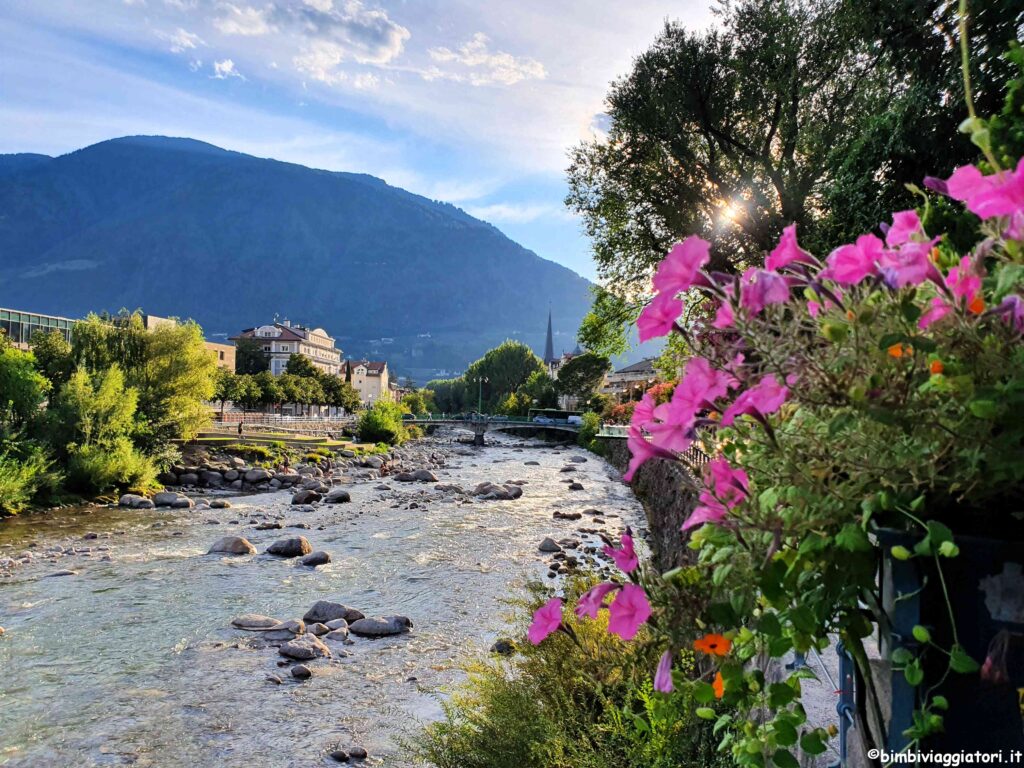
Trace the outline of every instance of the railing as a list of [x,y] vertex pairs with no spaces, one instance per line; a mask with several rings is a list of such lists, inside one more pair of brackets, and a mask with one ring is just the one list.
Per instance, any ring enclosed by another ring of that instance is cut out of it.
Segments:
[[357,418],[353,415],[313,415],[295,416],[254,412],[228,412],[222,414],[218,411],[215,415],[216,423],[235,424],[241,423],[248,424],[302,424],[351,423]]

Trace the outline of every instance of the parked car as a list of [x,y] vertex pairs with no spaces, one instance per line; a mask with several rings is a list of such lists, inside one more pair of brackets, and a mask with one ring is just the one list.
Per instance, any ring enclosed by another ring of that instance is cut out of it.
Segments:
[[576,426],[582,425],[582,416],[578,415],[571,415],[567,417],[567,423],[570,425],[578,425]]
[[542,415],[538,415],[534,417],[533,422],[539,424],[550,425],[555,423],[554,419]]
[[493,415],[487,418],[491,421],[506,422],[510,419],[507,415]]
[[415,414],[409,413],[404,413],[402,416],[402,420],[412,420],[416,418]]

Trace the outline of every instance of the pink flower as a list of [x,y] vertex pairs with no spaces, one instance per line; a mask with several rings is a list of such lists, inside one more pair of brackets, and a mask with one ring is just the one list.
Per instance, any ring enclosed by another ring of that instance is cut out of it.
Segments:
[[619,636],[624,640],[630,640],[634,638],[640,626],[650,617],[652,610],[643,588],[634,584],[625,584],[609,607],[609,618],[608,631]]
[[710,243],[693,234],[673,247],[659,266],[654,277],[654,285],[657,291],[673,295],[686,290],[695,284],[706,283],[706,279],[700,279],[699,270],[709,262]]
[[740,301],[741,306],[753,315],[760,313],[767,305],[775,303],[785,303],[789,298],[789,288],[784,277],[775,272],[750,268],[744,273]]
[[923,235],[922,225],[916,211],[912,209],[893,213],[893,222],[886,233],[886,244],[891,247],[898,246],[911,240],[914,235]]
[[940,297],[932,298],[932,307],[921,316],[918,321],[918,327],[922,330],[941,319],[950,313],[953,309]]
[[634,547],[631,535],[627,532],[622,534],[621,539],[621,548],[614,548],[608,545],[604,546],[603,550],[605,554],[612,558],[618,568],[625,573],[630,573],[638,567],[638,559]]
[[930,252],[939,238],[930,241],[906,241],[897,250],[884,250],[878,264],[887,284],[893,288],[900,288],[910,285],[918,285],[931,277],[937,284],[942,279],[930,257]]
[[687,363],[683,376],[674,391],[672,399],[667,410],[667,420],[677,422],[690,423],[698,411],[708,408],[714,408],[716,400],[725,396],[730,388],[736,385],[736,381],[730,374],[713,368],[707,359],[700,357],[692,357]]
[[735,322],[735,317],[731,306],[728,302],[724,301],[719,304],[712,324],[715,329],[724,329],[731,328]]
[[877,273],[876,261],[882,256],[883,243],[877,236],[869,234],[859,236],[856,243],[842,246],[833,251],[827,259],[828,268],[822,274],[837,283],[845,285],[857,284],[867,277]]
[[627,446],[631,454],[631,458],[626,472],[623,477],[625,482],[631,482],[636,472],[647,460],[663,454],[659,449],[647,440],[639,426],[633,425],[629,431],[627,439]]
[[952,291],[956,298],[969,300],[981,289],[981,278],[973,273],[970,257],[964,256],[960,261],[958,266],[951,268],[945,280],[946,284]]
[[689,421],[668,418],[670,410],[669,404],[664,404],[655,409],[655,415],[659,420],[649,422],[646,426],[654,446],[662,451],[670,454],[684,452],[689,448],[694,438],[692,417]]
[[665,651],[661,657],[654,678],[654,690],[664,693],[671,693],[674,689],[672,678],[672,655],[670,651]]
[[1005,171],[985,177],[974,165],[964,166],[956,169],[947,182],[948,193],[951,197],[966,202],[968,209],[983,219],[987,219],[999,216],[1011,216],[1024,209],[1024,157],[1013,171]]
[[784,228],[782,235],[778,244],[769,255],[765,264],[766,270],[776,271],[794,262],[812,262],[812,257],[797,244],[796,224],[792,224]]
[[592,588],[581,596],[575,609],[576,616],[581,619],[587,616],[593,619],[597,618],[599,610],[603,607],[603,601],[607,594],[619,588],[619,585],[612,583],[601,583]]
[[642,427],[654,419],[654,414],[656,407],[654,396],[648,391],[635,406],[631,419],[631,424]]
[[670,293],[660,293],[644,308],[637,320],[637,325],[641,342],[669,334],[683,311],[683,302],[677,299]]
[[562,622],[562,599],[552,598],[540,608],[533,613],[533,620],[527,632],[528,639],[532,644],[537,645],[550,635],[558,630]]
[[786,400],[788,396],[788,389],[779,383],[774,376],[769,374],[763,377],[756,386],[740,394],[724,413],[721,422],[724,426],[731,426],[737,416],[747,414],[765,416],[776,411]]
[[718,523],[728,515],[728,509],[708,490],[703,490],[699,496],[700,505],[696,507],[681,527],[682,532],[708,522]]
[[733,468],[724,457],[720,456],[708,462],[706,473],[708,479],[716,497],[721,500],[731,509],[747,497],[749,490],[749,478],[744,470]]

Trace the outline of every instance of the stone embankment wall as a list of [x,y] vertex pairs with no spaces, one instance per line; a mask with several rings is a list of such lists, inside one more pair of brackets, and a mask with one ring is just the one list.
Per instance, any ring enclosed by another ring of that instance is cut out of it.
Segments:
[[[652,459],[645,463],[637,472],[632,483],[633,491],[644,506],[649,527],[654,566],[663,572],[687,562],[691,551],[686,548],[686,535],[679,530],[697,503],[698,494],[689,473],[679,463],[658,459]],[[626,440],[622,438],[598,438],[605,451],[605,456],[612,465],[624,472],[628,465],[630,457]]]

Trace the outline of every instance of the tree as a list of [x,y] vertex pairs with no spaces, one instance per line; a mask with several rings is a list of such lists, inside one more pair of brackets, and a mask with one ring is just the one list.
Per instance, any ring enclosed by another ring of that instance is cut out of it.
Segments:
[[236,373],[254,375],[269,370],[269,357],[263,350],[261,342],[254,338],[244,337],[238,339],[235,346],[236,362]]
[[469,399],[466,383],[461,377],[452,379],[432,380],[426,384],[426,388],[432,392],[437,410],[443,413],[456,413],[464,410]]
[[[220,412],[222,421],[227,401],[239,402],[243,393],[243,378],[232,372],[222,368],[218,368],[216,374],[214,399],[220,403]],[[252,379],[246,379],[245,384]]]
[[402,413],[398,404],[388,400],[380,400],[375,403],[361,415],[357,428],[360,441],[370,443],[386,443],[392,445],[398,445],[406,439],[406,431],[401,419]]
[[0,438],[8,438],[37,417],[51,387],[49,381],[37,371],[33,353],[21,351],[4,341],[0,345]]
[[254,388],[254,400],[249,407],[254,407],[261,404],[277,407],[287,399],[283,388],[278,380],[268,369],[258,373],[251,377]]
[[349,382],[344,381],[340,376],[331,376],[325,375],[320,378],[320,383],[324,393],[326,405],[341,408],[350,413],[355,412],[359,407],[361,403],[359,395]]
[[555,383],[544,371],[538,371],[533,373],[518,391],[517,397],[524,398],[527,406],[527,412],[531,408],[556,408],[558,403],[558,395]]
[[[847,240],[877,225],[884,213],[912,204],[905,183],[920,183],[925,172],[940,176],[974,156],[969,141],[949,130],[965,117],[956,51],[955,3],[944,0],[741,0],[721,6],[718,28],[690,34],[679,23],[669,22],[650,48],[638,57],[631,72],[613,84],[607,100],[609,125],[606,137],[581,144],[572,152],[567,205],[583,218],[606,295],[598,293],[595,310],[582,327],[587,348],[613,353],[622,347],[621,322],[633,320],[648,296],[651,270],[675,242],[694,232],[714,242],[711,268],[729,271],[760,259],[776,242],[783,225],[797,223],[803,245],[813,248]],[[1024,22],[1023,0],[980,0],[972,5],[973,52],[981,100],[987,102],[1009,68],[997,58]]]
[[405,395],[400,403],[407,412],[415,415],[425,413],[426,409],[425,400],[420,392],[414,391]]
[[322,372],[311,362],[309,358],[297,353],[292,353],[289,357],[286,367],[286,372],[295,376],[317,378]]
[[544,372],[543,362],[528,346],[520,342],[509,340],[486,352],[483,357],[471,364],[462,378],[468,387],[469,402],[474,404],[481,388],[478,383],[481,378],[487,379],[482,388],[488,411],[492,410],[510,394],[517,391],[534,373]]
[[74,362],[71,345],[60,331],[53,329],[46,331],[38,331],[31,337],[30,346],[34,355],[37,370],[50,381],[53,386],[58,388],[69,379],[74,369]]
[[563,365],[559,371],[556,386],[559,392],[577,398],[582,401],[588,400],[597,390],[612,367],[608,358],[588,352],[574,357]]

